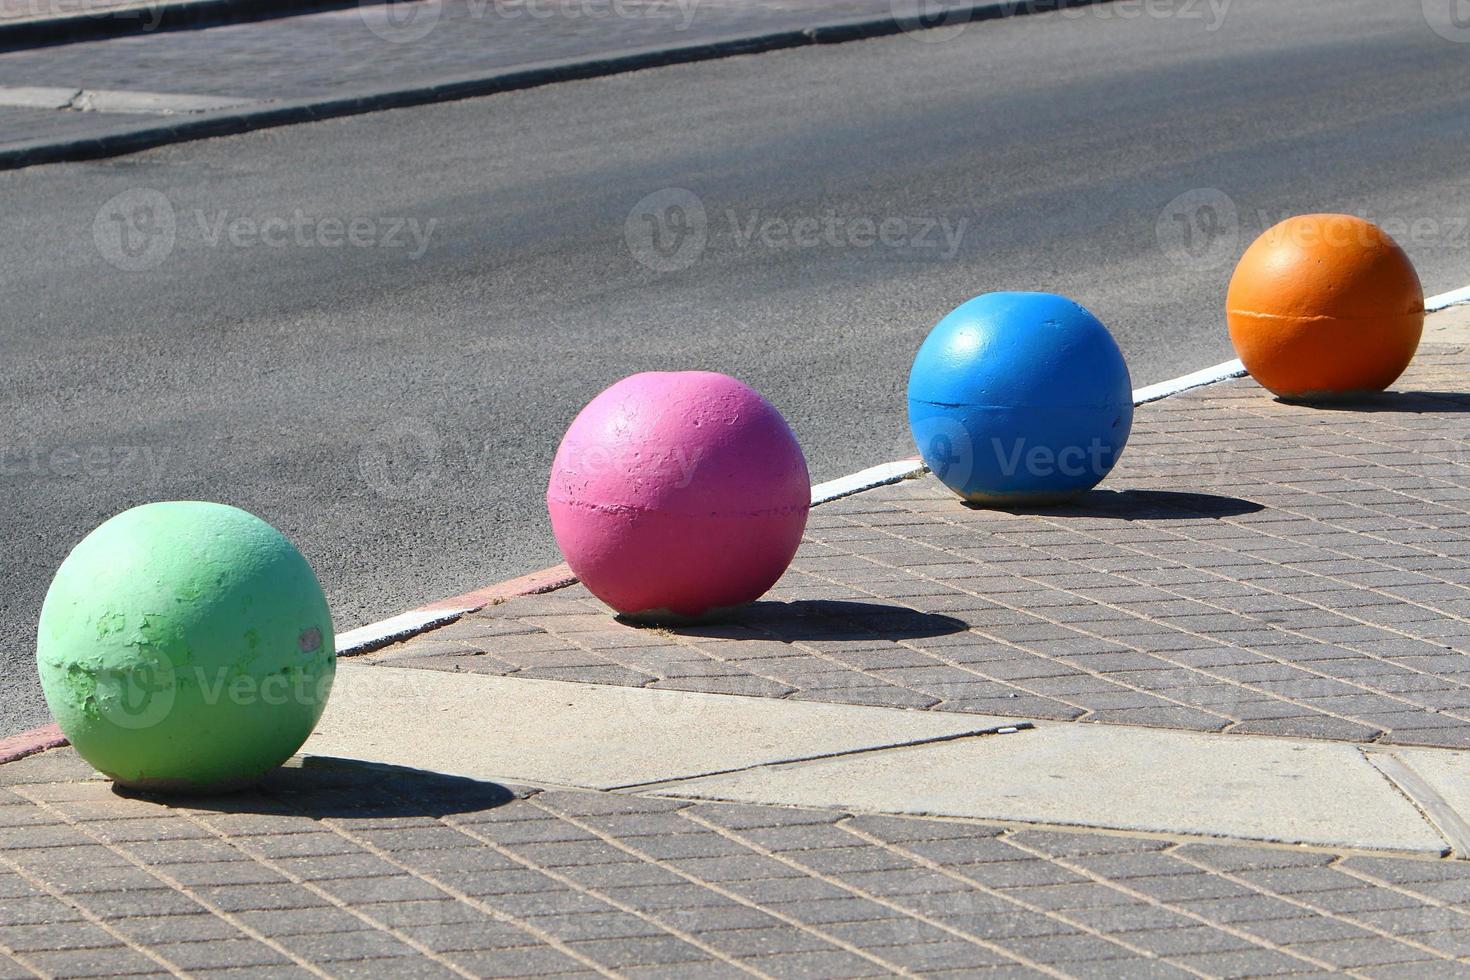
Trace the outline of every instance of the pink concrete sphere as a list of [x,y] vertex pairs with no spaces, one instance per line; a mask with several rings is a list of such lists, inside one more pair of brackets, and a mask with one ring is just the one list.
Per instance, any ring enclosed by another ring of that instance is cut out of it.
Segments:
[[756,391],[734,378],[714,372],[648,372],[624,378],[595,397],[573,421],[561,443],[552,466],[547,500],[554,536],[571,569],[593,594],[625,617],[650,623],[705,619],[760,598],[782,576],[798,548],[810,507],[810,480],[802,449],[781,414]]

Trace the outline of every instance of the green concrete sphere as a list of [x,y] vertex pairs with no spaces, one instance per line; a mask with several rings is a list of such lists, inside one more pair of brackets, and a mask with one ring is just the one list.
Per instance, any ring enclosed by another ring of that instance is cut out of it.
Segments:
[[280,532],[249,513],[230,506],[204,502],[160,502],[133,508],[108,520],[79,543],[62,563],[45,598],[38,630],[37,662],[46,701],[62,730],[84,760],[122,786],[168,792],[218,792],[249,786],[290,757],[306,740],[323,712],[335,672],[334,632],[324,594],[308,562]]

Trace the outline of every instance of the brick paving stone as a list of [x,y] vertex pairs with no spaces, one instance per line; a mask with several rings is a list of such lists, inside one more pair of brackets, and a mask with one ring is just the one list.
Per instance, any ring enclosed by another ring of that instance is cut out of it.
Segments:
[[458,966],[480,976],[505,977],[529,977],[572,972],[580,965],[580,961],[550,947],[532,947],[506,950],[487,950],[471,952],[457,952],[450,955],[451,961]]
[[162,942],[197,942],[244,938],[246,934],[234,925],[206,912],[201,908],[197,914],[178,915],[159,918],[145,914],[132,917],[110,919],[108,924],[131,941],[146,944]]
[[[1462,400],[1413,393],[1461,388],[1470,380],[1470,351],[1428,345],[1380,410],[1308,409],[1277,403],[1246,378],[1197,390],[1139,408],[1129,450],[1105,486],[1069,506],[1028,512],[966,508],[928,477],[825,504],[816,510],[792,570],[769,597],[720,626],[656,631],[619,626],[580,587],[504,603],[460,620],[455,642],[470,642],[493,663],[517,649],[518,663],[488,673],[996,715],[1408,745],[1470,747],[1470,480]],[[608,636],[661,639],[661,659],[635,659]],[[433,632],[367,658],[374,661],[434,648]],[[814,581],[833,598],[801,598]],[[424,652],[411,662],[430,667],[438,657]]]
[[1312,895],[1310,899],[1312,908],[1351,917],[1367,912],[1416,907],[1422,904],[1425,899],[1407,893],[1381,888],[1364,888],[1352,890],[1335,890]]
[[[349,763],[281,770],[257,792],[174,807],[115,794],[66,748],[0,766],[0,977],[25,964],[59,976],[175,970],[206,976],[291,976],[302,962],[335,976],[602,975],[685,977],[747,975],[736,963],[772,976],[1027,976],[1039,965],[1071,977],[1319,975],[1345,969],[1365,977],[1454,977],[1470,968],[1470,863],[914,818],[513,787]],[[721,625],[666,631],[619,626],[579,586],[503,604],[365,658],[373,662],[607,683],[1191,729],[1429,745],[1470,745],[1470,475],[1442,460],[1464,454],[1452,406],[1440,397],[1398,396],[1413,411],[1312,411],[1276,404],[1243,380],[1140,408],[1133,446],[1108,486],[1068,508],[1032,513],[964,509],[930,480],[905,483],[819,508],[793,568],[770,598]],[[1428,349],[1402,384],[1440,390],[1462,387],[1470,356]]]
[[114,947],[119,945],[118,938],[99,927],[80,921],[50,922],[0,926],[0,946],[22,953],[44,950],[57,951]]
[[1259,949],[1253,950],[1213,953],[1182,957],[1180,961],[1183,965],[1199,970],[1208,975],[1226,978],[1259,977],[1302,973],[1309,962],[1278,951]]
[[41,969],[43,974],[61,978],[103,977],[147,974],[156,976],[163,972],[159,962],[131,949],[120,947],[107,949],[64,951],[46,951],[27,954],[27,960]]
[[149,948],[180,968],[190,971],[202,969],[285,965],[290,962],[288,958],[265,944],[243,937],[239,939],[202,942],[153,943]]

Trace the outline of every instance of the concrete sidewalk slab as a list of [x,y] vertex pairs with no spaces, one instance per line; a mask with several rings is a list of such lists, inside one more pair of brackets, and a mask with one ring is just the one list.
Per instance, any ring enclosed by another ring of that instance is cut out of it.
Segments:
[[1431,345],[1463,345],[1470,342],[1470,302],[1448,308],[1427,318],[1421,343]]
[[[658,792],[688,798],[1063,825],[1441,855],[1449,844],[1408,799],[1353,746],[1268,738],[1238,738],[1120,727],[1044,725],[1013,737],[951,742],[853,757],[771,766],[660,787]],[[1458,756],[1447,768],[1465,770],[1470,754]]]
[[501,678],[354,665],[341,664],[329,707],[303,752],[405,766],[462,776],[605,789],[669,780],[788,760],[865,751],[924,740],[951,738],[1016,726],[1017,720],[966,715],[922,714],[853,706],[795,703],[675,691],[650,691],[539,680]]
[[[1321,741],[1231,737],[1118,726],[1048,725],[1017,732],[1015,720],[956,714],[470,675],[344,664],[326,716],[304,750],[307,755],[347,758],[474,778],[607,790],[631,789],[688,798],[924,816],[942,816],[1437,855],[1468,844],[1440,833],[1447,814],[1463,822],[1470,814],[1447,803],[1427,820],[1410,780],[1395,781],[1353,746]],[[1420,752],[1435,761],[1424,777],[1438,784],[1454,781],[1470,762],[1470,753]]]
[[[1415,749],[1397,749],[1387,755],[1399,761],[1423,785],[1416,787],[1411,783],[1406,789],[1451,842],[1458,856],[1470,858],[1470,753]],[[1377,753],[1369,759],[1381,759]],[[1392,778],[1393,770],[1387,770]]]

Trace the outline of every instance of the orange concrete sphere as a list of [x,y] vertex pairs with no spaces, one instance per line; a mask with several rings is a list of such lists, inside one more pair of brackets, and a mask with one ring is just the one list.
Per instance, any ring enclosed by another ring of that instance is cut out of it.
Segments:
[[1424,298],[1418,275],[1403,249],[1376,225],[1350,215],[1316,214],[1290,218],[1265,233],[1248,248],[1232,277],[1227,300],[1227,319],[1232,343],[1249,373],[1260,384],[1285,400],[1328,401],[1384,390],[1402,374],[1417,350],[1425,317]]

